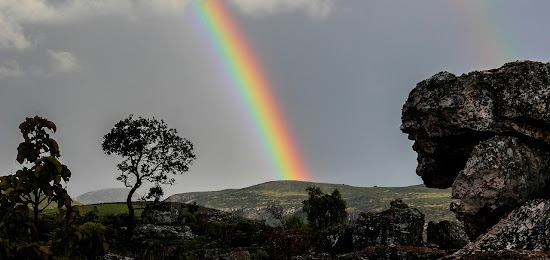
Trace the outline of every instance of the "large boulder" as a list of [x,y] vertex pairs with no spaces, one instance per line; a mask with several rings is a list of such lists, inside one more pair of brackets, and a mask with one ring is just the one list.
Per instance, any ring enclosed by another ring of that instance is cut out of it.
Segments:
[[425,219],[424,214],[414,208],[391,208],[385,211],[377,213],[370,212],[368,213],[361,213],[353,228],[352,241],[355,248],[363,248],[367,246],[382,245],[387,245],[391,244],[398,245],[417,246],[421,245],[423,241],[422,237]]
[[387,245],[418,246],[423,245],[424,214],[414,208],[409,208],[403,203],[394,205],[394,201],[390,209],[380,212],[376,212],[360,213],[356,222],[352,225],[339,225],[328,228],[321,233],[319,244],[324,249],[333,252],[348,252],[354,250],[363,249],[370,246]]
[[520,207],[514,210],[509,213],[482,235],[473,243],[469,245],[469,249],[478,250],[497,250],[501,249],[516,250],[550,251],[550,200],[546,199],[536,199],[526,203]]
[[141,218],[143,223],[152,224],[168,225],[173,224],[177,222],[179,218],[179,211],[175,208],[173,204],[169,203],[161,203],[159,204],[155,204],[147,206],[142,213]]
[[410,140],[416,140],[413,148],[418,154],[418,162],[417,173],[428,187],[447,188],[451,186],[459,172],[463,169],[471,151],[478,143],[495,135],[514,136],[527,139],[539,144],[550,145],[550,64],[528,61],[506,63],[502,68],[484,71],[475,71],[458,77],[448,72],[441,72],[428,79],[421,82],[413,89],[403,107],[401,130],[409,135]]
[[427,227],[427,244],[436,244],[439,248],[447,250],[454,249],[460,249],[467,245],[470,241],[463,227],[459,224],[455,222],[445,221],[436,222],[430,221]]
[[430,259],[437,260],[435,259],[440,259],[445,256],[445,251],[439,249],[423,247],[400,246],[392,245],[381,245],[377,246],[371,246],[359,251],[348,253],[339,254],[319,253],[314,253],[307,255],[295,256],[290,259],[297,260],[347,260],[370,259],[400,259],[407,260]]
[[528,200],[543,196],[550,176],[550,152],[529,145],[517,137],[496,136],[481,142],[475,146],[464,168],[459,174],[453,185],[453,197],[461,200],[459,204],[452,207],[459,220],[464,221],[470,238],[474,239],[500,220],[503,215]]
[[519,61],[506,64],[500,68],[484,71],[475,71],[458,77],[448,72],[441,72],[428,79],[421,82],[411,92],[403,108],[401,130],[415,141],[413,148],[418,154],[417,173],[428,187],[441,188],[453,187],[453,197],[461,200],[459,204],[450,205],[458,219],[464,222],[465,229],[472,240],[486,232],[506,214],[527,201],[545,196],[544,191],[549,187],[550,169],[550,64],[528,61]]
[[155,239],[159,240],[170,239],[181,239],[190,240],[195,237],[191,230],[189,226],[176,226],[160,225],[146,224],[142,224],[137,226],[134,230],[134,237],[142,239]]
[[529,201],[505,215],[499,222],[487,230],[487,232],[478,237],[474,242],[470,243],[464,248],[451,255],[446,257],[446,259],[550,259],[550,199],[535,199]]

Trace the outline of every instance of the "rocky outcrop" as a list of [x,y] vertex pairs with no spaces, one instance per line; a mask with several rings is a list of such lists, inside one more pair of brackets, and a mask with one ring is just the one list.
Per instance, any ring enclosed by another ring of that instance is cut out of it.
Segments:
[[378,213],[362,213],[354,226],[354,231],[352,235],[352,243],[357,248],[362,248],[367,246],[380,245],[387,245],[391,244],[398,245],[418,246],[422,244],[422,236],[424,224],[424,214],[413,208],[403,208],[405,209],[389,208],[391,209]]
[[410,140],[416,140],[413,148],[418,154],[417,174],[421,176],[428,187],[447,188],[451,186],[459,172],[463,169],[471,151],[479,142],[495,135],[517,136],[543,144],[550,145],[550,65],[537,62],[524,61],[505,64],[501,68],[484,71],[475,71],[458,77],[448,72],[441,72],[428,79],[421,82],[411,92],[403,107],[401,130],[409,135]]
[[370,246],[387,245],[420,246],[423,242],[422,238],[424,222],[424,215],[416,209],[412,208],[399,208],[393,207],[385,211],[378,212],[361,213],[354,225],[340,225],[331,227],[322,232],[320,243],[321,247],[332,252],[343,252],[365,248]]
[[172,204],[168,203],[160,203],[162,204],[151,205],[147,206],[142,213],[141,218],[143,223],[152,224],[169,225],[177,222],[179,217],[179,212]]
[[448,221],[443,221],[437,222],[429,221],[427,228],[427,244],[436,244],[439,248],[447,250],[452,249],[460,249],[467,245],[470,241],[462,226],[457,223],[455,223]]
[[[417,173],[428,187],[441,188],[453,187],[453,197],[460,199],[460,203],[451,205],[458,219],[462,221],[470,238],[474,239],[501,225],[501,218],[528,201],[538,198],[548,197],[544,191],[549,187],[550,171],[550,64],[528,61],[519,61],[506,64],[500,68],[484,71],[475,71],[458,77],[448,72],[441,72],[428,79],[421,82],[411,92],[403,108],[401,130],[415,141],[413,148],[418,154]],[[494,250],[516,248],[531,250],[536,248],[532,243],[522,247],[521,242],[514,240],[511,245],[497,244]],[[528,219],[517,219],[517,225],[530,227]]]
[[482,235],[473,243],[468,246],[468,249],[477,251],[488,250],[498,250],[502,249],[515,250],[525,250],[548,251],[550,248],[550,200],[540,199],[536,199],[525,203],[525,204],[509,213],[504,217],[495,225],[490,228],[486,233]]
[[178,239],[187,240],[191,240],[195,237],[189,226],[181,226],[179,220],[179,210],[171,203],[161,203],[159,204],[154,204],[146,206],[141,216],[142,224],[138,224],[134,229],[133,236],[141,241],[149,244],[162,243],[162,241]]
[[543,196],[550,176],[550,152],[531,146],[517,137],[495,136],[476,145],[470,155],[464,169],[460,172],[453,185],[453,197],[460,199],[460,204],[453,205],[452,209],[456,214],[459,220],[463,220],[468,229],[468,233],[473,240],[488,228],[497,223],[503,214],[531,199]]
[[190,240],[196,237],[192,233],[190,228],[187,226],[177,226],[159,225],[147,224],[143,224],[137,226],[134,230],[134,235],[136,238],[157,239],[181,239]]
[[418,259],[440,259],[445,256],[445,251],[433,248],[387,245],[381,246],[371,246],[356,252],[335,255],[331,254],[314,254],[292,257],[293,260],[345,260],[370,259],[411,259],[409,260]]
[[107,253],[99,258],[99,260],[133,260],[134,258],[123,256],[117,254],[111,253]]

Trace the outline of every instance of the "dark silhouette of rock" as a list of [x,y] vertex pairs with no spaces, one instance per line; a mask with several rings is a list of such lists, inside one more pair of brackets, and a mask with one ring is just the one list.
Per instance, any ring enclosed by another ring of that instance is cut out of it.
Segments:
[[[547,197],[545,192],[549,186],[550,170],[550,64],[528,61],[519,61],[506,64],[500,68],[484,71],[475,71],[458,77],[448,72],[441,72],[428,79],[421,82],[411,92],[403,108],[401,130],[409,135],[409,139],[416,141],[412,148],[418,153],[418,162],[417,173],[428,187],[441,188],[453,187],[453,197],[461,200],[459,204],[452,204],[451,209],[464,224],[465,230],[471,239],[484,237],[501,224],[501,218],[524,203],[533,199]],[[516,249],[534,250],[538,245],[526,243],[520,239],[496,244],[491,250]],[[535,215],[523,214],[524,218],[517,218],[517,227],[534,228]]]
[[427,228],[427,244],[436,244],[439,248],[447,250],[452,249],[460,249],[467,245],[470,241],[463,227],[457,223],[455,223],[448,221],[443,221],[437,222],[429,221]]

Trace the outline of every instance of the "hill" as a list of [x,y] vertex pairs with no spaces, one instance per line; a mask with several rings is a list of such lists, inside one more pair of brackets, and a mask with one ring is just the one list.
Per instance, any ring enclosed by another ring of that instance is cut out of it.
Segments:
[[306,188],[312,186],[320,187],[326,193],[338,188],[347,204],[351,219],[355,219],[359,212],[366,212],[381,211],[389,208],[389,202],[397,198],[402,198],[409,206],[417,208],[426,215],[426,221],[435,220],[456,220],[453,213],[449,211],[449,205],[452,200],[450,189],[435,189],[427,188],[423,185],[418,185],[406,187],[357,187],[346,185],[293,181],[273,181],[241,189],[232,189],[209,192],[196,192],[177,194],[168,197],[166,201],[173,202],[190,203],[195,202],[200,205],[233,213],[240,216],[255,219],[269,219],[269,214],[264,210],[269,204],[283,207],[286,214],[303,214],[301,202],[307,198]]
[[[76,197],[76,201],[77,201],[83,204],[95,204],[106,203],[121,202],[125,202],[129,192],[129,189],[123,188],[107,188],[109,189],[104,189],[88,192]],[[133,201],[137,201],[138,197],[137,192],[133,197]]]

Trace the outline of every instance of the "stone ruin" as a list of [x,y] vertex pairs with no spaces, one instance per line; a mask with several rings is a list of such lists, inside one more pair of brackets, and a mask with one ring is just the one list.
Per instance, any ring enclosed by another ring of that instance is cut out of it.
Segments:
[[493,70],[477,71],[457,76],[447,72],[441,72],[419,83],[411,92],[402,110],[402,131],[415,141],[413,148],[418,154],[416,172],[423,180],[426,186],[441,189],[452,187],[452,195],[461,201],[451,205],[451,209],[464,224],[467,233],[472,241],[466,248],[470,250],[550,250],[550,189],[550,64],[530,61],[516,61]]

